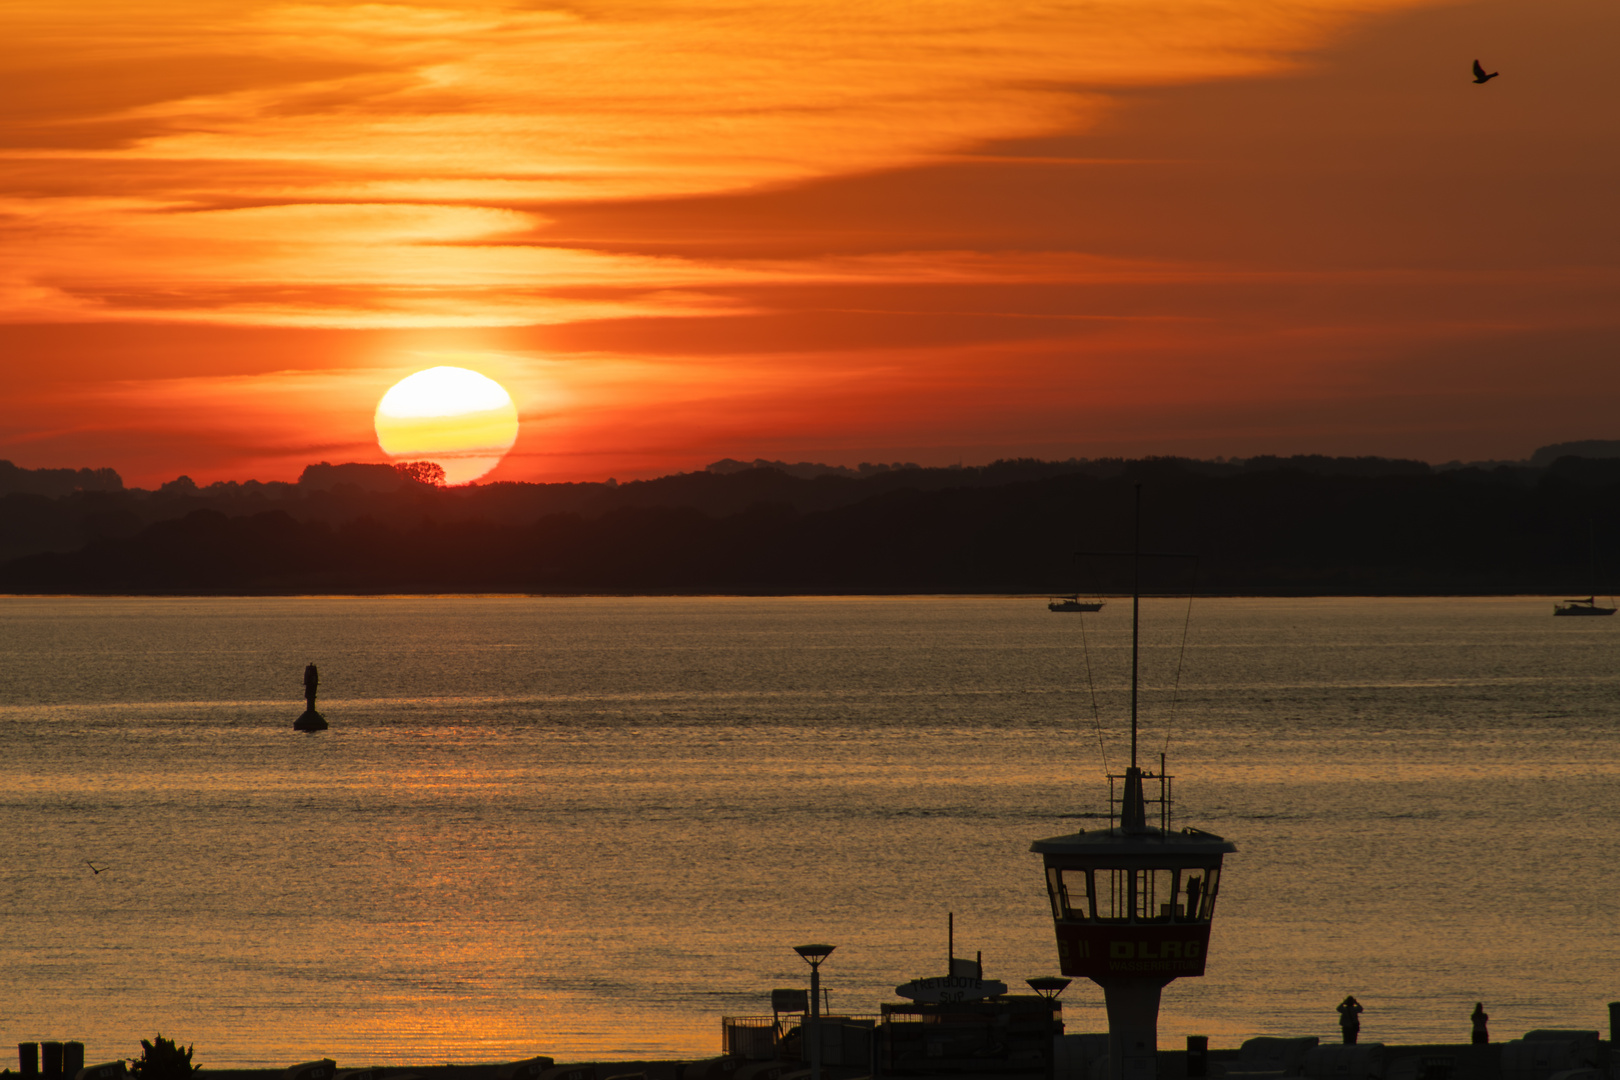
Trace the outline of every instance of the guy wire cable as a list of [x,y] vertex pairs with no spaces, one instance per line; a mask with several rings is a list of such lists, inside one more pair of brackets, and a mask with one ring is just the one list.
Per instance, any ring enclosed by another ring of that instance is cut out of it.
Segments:
[[1187,607],[1172,696],[1167,723],[1165,740],[1161,753],[1167,753],[1175,718],[1186,648],[1190,627],[1190,620],[1196,587],[1198,562],[1195,556],[1193,560],[1193,573],[1187,597]]
[[1089,649],[1085,629],[1084,612],[1080,612],[1080,626],[1088,686],[1092,707],[1095,727],[1104,768],[1105,776],[1108,772],[1107,755],[1100,720],[1100,716],[1089,657]]

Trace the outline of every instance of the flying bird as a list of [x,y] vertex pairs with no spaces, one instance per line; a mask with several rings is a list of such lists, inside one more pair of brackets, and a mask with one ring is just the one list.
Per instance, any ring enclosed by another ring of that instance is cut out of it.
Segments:
[[1486,73],[1477,58],[1473,63],[1474,82],[1477,84],[1482,84],[1499,75],[1499,72]]
[[86,860],[87,864],[92,870],[95,875],[110,869],[110,867],[102,867],[98,868],[93,862]]

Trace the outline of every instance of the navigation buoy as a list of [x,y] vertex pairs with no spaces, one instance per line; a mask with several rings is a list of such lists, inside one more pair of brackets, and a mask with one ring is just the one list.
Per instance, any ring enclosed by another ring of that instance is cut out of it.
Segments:
[[293,730],[306,732],[326,730],[329,725],[323,716],[316,710],[315,705],[319,681],[319,674],[316,665],[312,662],[306,666],[304,674],[304,689],[306,701],[306,711],[294,721]]

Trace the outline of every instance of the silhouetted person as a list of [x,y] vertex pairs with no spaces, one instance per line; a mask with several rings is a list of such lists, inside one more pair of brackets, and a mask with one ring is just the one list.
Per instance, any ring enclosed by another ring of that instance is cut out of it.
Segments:
[[318,670],[315,664],[311,663],[306,666],[303,679],[305,696],[308,709],[313,712],[315,708],[316,698],[319,680]]
[[1344,1044],[1349,1045],[1356,1044],[1360,1028],[1360,1022],[1359,1017],[1363,1010],[1363,1006],[1352,996],[1347,996],[1343,1003],[1337,1006]]
[[1478,1002],[1470,1016],[1472,1024],[1472,1045],[1486,1045],[1489,1041],[1487,1024],[1489,1019],[1488,1015],[1484,1012],[1482,1003]]
[[1494,72],[1486,73],[1477,58],[1473,63],[1474,82],[1477,84],[1483,84],[1498,76],[1500,72]]
[[1197,920],[1198,912],[1201,893],[1201,878],[1192,877],[1188,880],[1186,888],[1187,900],[1186,917],[1190,920]]

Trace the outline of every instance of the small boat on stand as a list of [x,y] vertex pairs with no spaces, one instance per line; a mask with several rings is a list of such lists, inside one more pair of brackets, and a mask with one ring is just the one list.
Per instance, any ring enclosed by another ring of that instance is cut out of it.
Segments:
[[1612,606],[1606,607],[1596,605],[1594,595],[1586,598],[1567,599],[1563,604],[1555,604],[1554,616],[1613,616],[1618,608]]

